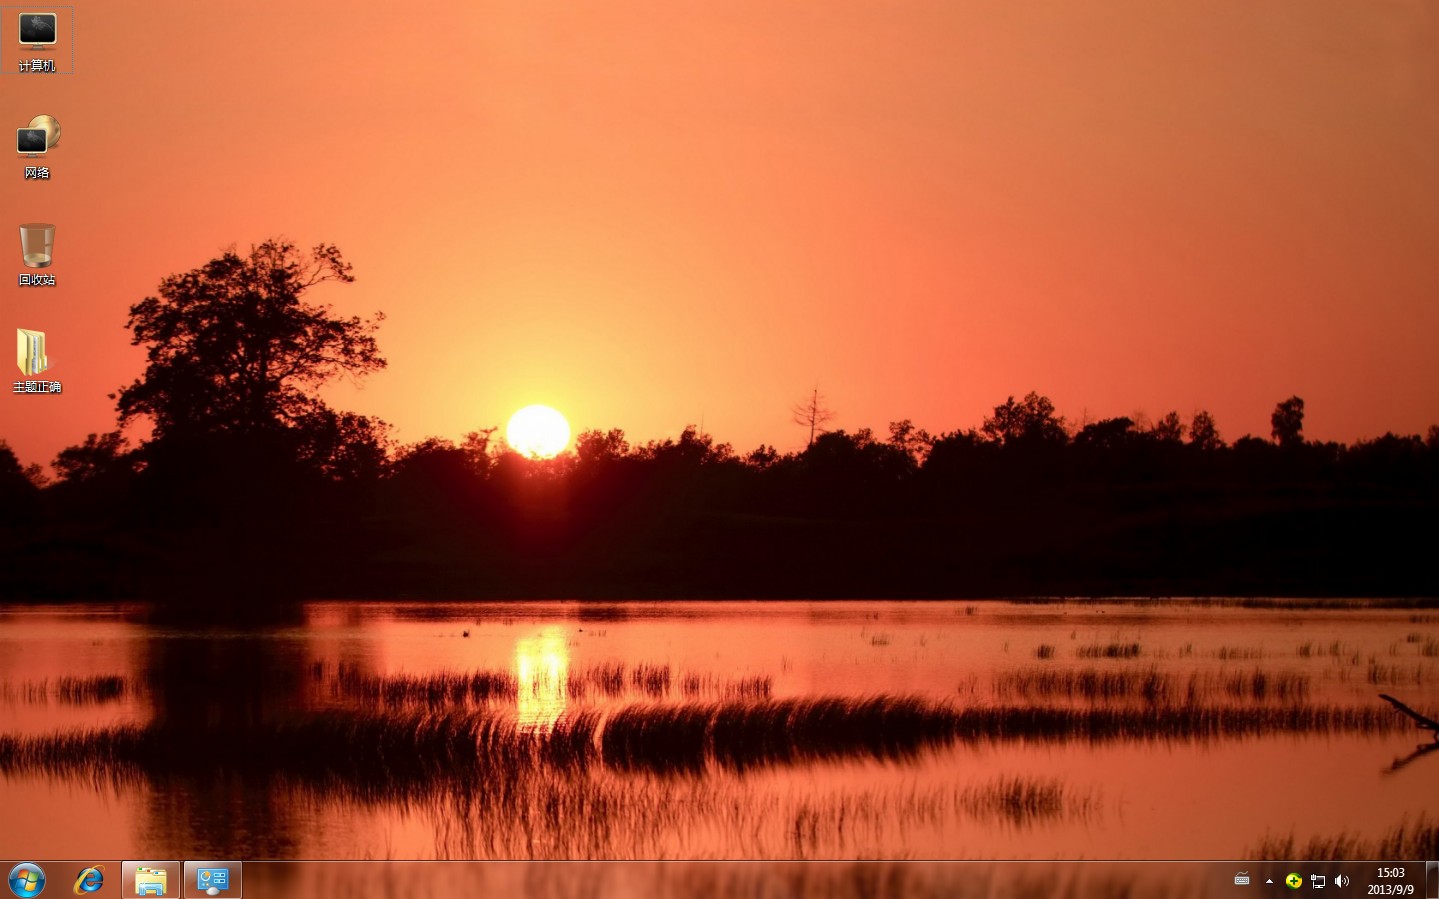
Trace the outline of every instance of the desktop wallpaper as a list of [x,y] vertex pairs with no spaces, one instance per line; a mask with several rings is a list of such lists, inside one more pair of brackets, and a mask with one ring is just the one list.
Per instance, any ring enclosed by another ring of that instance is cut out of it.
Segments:
[[[0,843],[15,858],[882,860],[887,866],[786,870],[789,895],[917,895],[940,890],[923,859],[1415,859],[1438,854],[1439,578],[1431,560],[1439,498],[1439,9],[1424,0],[1237,2],[602,3],[77,2],[67,7],[4,7],[0,32],[7,115],[53,143],[0,178],[15,275],[0,296],[19,354],[0,422],[0,806],[26,812]],[[595,873],[610,890],[725,896],[755,889],[735,868]],[[282,885],[315,894],[406,895],[403,882],[337,876]],[[55,11],[56,45],[19,45],[17,14]],[[1069,893],[1129,895],[1137,876],[1115,867]],[[576,877],[495,885],[555,896],[587,895]]]

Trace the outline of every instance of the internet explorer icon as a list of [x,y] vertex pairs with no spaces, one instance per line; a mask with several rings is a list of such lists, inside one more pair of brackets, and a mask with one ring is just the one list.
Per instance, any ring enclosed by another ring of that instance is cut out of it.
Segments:
[[72,891],[77,895],[97,892],[104,886],[103,872],[106,865],[98,864],[83,869],[78,874]]

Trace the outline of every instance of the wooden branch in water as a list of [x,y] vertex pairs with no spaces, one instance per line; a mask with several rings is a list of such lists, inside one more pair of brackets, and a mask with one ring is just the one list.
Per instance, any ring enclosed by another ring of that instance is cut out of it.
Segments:
[[1439,739],[1434,742],[1429,744],[1419,744],[1411,754],[1403,758],[1396,758],[1386,773],[1392,773],[1401,769],[1420,757],[1432,752],[1439,751]]
[[1435,732],[1434,737],[1435,741],[1439,743],[1439,722],[1425,716],[1415,711],[1402,702],[1393,697],[1386,694],[1380,694],[1380,698],[1386,700],[1399,711],[1409,716],[1417,722],[1418,727]]

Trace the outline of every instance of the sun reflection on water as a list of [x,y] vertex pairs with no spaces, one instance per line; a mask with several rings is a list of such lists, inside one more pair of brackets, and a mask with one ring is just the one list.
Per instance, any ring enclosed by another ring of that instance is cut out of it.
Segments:
[[516,645],[517,707],[517,723],[521,731],[535,733],[547,733],[553,730],[566,708],[569,659],[564,633],[558,628],[547,628],[538,635],[521,639]]

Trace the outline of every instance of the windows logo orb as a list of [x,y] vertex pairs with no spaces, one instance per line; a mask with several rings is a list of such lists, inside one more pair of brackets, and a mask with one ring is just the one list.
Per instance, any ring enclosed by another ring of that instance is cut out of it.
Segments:
[[27,862],[18,864],[9,872],[8,881],[9,888],[13,895],[21,898],[38,896],[44,888],[46,880],[43,870],[37,865]]

